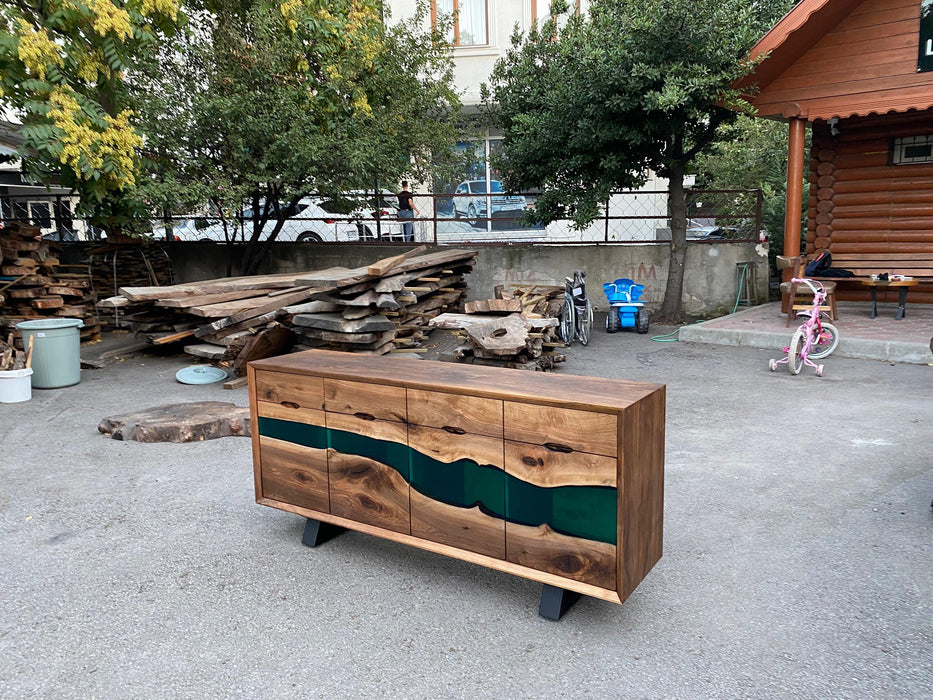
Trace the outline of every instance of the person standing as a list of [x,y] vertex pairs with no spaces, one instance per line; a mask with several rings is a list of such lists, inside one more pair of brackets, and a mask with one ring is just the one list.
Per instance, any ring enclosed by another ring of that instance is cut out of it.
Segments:
[[[415,214],[420,214],[420,211],[415,206],[413,202],[413,195],[410,191],[408,181],[401,181],[402,189],[397,195],[399,204],[398,217],[401,219],[409,220],[413,219]],[[403,225],[404,240],[411,243],[414,240],[413,233],[413,223],[406,221]]]

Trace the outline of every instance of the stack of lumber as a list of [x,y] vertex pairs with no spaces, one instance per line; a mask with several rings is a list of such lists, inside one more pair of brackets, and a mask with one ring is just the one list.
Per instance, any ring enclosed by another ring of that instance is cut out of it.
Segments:
[[[167,252],[161,246],[148,244],[140,240],[129,239],[127,243],[116,244],[112,243],[96,247],[88,251],[86,268],[90,272],[92,287],[102,297],[118,295],[120,287],[161,286],[171,285],[174,280],[174,270]],[[103,308],[99,314],[105,323],[117,327],[126,325],[119,308]]]
[[563,287],[509,287],[496,287],[494,299],[473,301],[465,304],[463,314],[445,313],[430,321],[431,327],[454,330],[465,342],[454,350],[452,359],[461,362],[543,371],[552,369],[555,364],[565,361],[566,357],[556,351],[565,346],[558,336],[559,317],[563,306]]
[[121,309],[137,334],[145,334],[151,344],[157,345],[186,340],[185,352],[232,368],[239,377],[244,374],[247,361],[305,349],[320,348],[375,354],[404,351],[420,352],[419,344],[431,330],[428,321],[446,310],[459,308],[467,288],[464,279],[475,263],[476,251],[446,250],[425,254],[423,247],[355,269],[337,268],[282,274],[208,280],[196,283],[157,287],[121,287],[120,295],[100,301],[103,306]]
[[81,341],[97,340],[100,336],[100,327],[96,311],[96,298],[89,275],[85,272],[64,272],[57,254],[61,249],[58,243],[42,240],[39,228],[12,221],[0,231],[0,328],[9,331],[22,321],[59,317],[78,318],[85,322],[81,332]]

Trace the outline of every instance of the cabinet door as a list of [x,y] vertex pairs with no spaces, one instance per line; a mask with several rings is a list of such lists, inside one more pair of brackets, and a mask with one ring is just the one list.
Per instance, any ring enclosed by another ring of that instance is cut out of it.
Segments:
[[297,409],[304,408],[320,410],[324,409],[324,386],[322,378],[288,373],[257,370],[255,374],[256,396],[258,402],[270,403]]
[[506,402],[504,411],[506,490],[506,557],[508,561],[616,591],[616,565],[618,529],[617,449],[619,418],[614,414]]
[[409,490],[410,462],[407,441],[407,426],[403,423],[365,418],[354,415],[326,412],[326,419],[330,449],[328,461],[331,507],[331,513],[352,520],[404,533],[410,534]]
[[505,477],[503,469],[503,444],[501,439],[487,436],[451,433],[441,429],[412,425],[408,427],[411,453],[411,535],[501,559],[505,559]]
[[327,452],[327,438],[324,412],[310,409],[287,408],[275,403],[257,402],[260,458],[260,488],[262,497],[323,512],[329,512],[329,498]]

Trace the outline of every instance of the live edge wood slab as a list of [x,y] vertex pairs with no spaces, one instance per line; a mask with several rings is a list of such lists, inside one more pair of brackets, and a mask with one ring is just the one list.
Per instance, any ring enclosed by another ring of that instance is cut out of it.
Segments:
[[622,604],[662,555],[665,387],[661,385],[387,357],[361,357],[348,353],[314,350],[250,362],[248,370],[256,501],[318,521],[371,534],[535,580],[551,587]]

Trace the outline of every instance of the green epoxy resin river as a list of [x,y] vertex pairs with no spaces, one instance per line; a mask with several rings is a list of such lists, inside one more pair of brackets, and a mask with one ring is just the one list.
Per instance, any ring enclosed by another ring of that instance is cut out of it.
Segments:
[[617,488],[602,486],[576,486],[542,487],[520,480],[491,465],[481,465],[471,459],[461,459],[447,464],[403,445],[348,432],[277,419],[259,417],[259,435],[318,449],[332,448],[341,453],[362,456],[392,467],[414,488],[431,499],[453,506],[467,508],[478,506],[486,514],[512,522],[535,527],[546,524],[555,531],[566,535],[616,545]]

